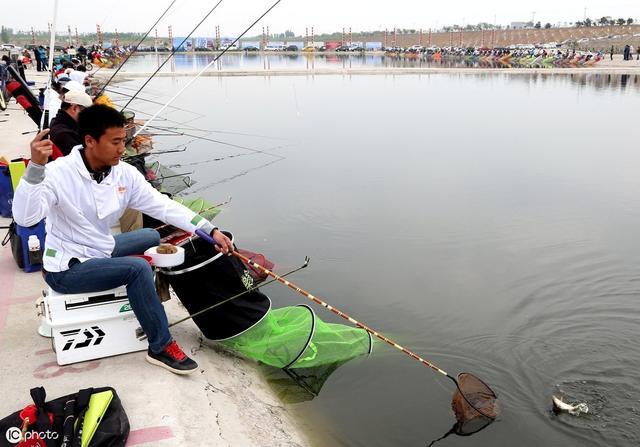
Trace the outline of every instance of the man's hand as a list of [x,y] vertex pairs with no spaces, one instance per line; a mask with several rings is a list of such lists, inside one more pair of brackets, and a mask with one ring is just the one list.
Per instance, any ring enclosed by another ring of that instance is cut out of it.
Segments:
[[45,129],[37,134],[30,144],[31,154],[31,161],[37,164],[44,166],[48,161],[49,157],[53,151],[53,143],[48,139],[44,139],[47,135],[49,133],[49,129]]
[[220,252],[225,253],[223,254],[228,254],[234,251],[233,244],[227,236],[217,229],[215,229],[211,235],[216,243],[216,249]]

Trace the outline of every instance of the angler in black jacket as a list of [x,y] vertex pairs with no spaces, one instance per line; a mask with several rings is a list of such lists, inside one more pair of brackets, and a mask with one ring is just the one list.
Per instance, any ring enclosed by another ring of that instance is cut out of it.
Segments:
[[64,95],[62,104],[60,109],[55,117],[51,122],[49,135],[51,140],[60,150],[65,156],[69,154],[73,147],[83,143],[79,135],[77,122],[80,111],[92,105],[91,98],[85,92],[71,90]]

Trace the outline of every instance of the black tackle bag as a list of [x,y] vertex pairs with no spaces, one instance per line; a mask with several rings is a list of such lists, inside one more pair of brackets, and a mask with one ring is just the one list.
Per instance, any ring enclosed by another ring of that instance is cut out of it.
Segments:
[[[20,443],[10,441],[8,432],[15,433],[11,441],[15,440],[16,428],[21,429],[24,425],[24,416],[36,419],[29,421],[26,431],[32,433],[42,433],[46,435],[37,442],[28,444],[43,447],[58,447],[62,445],[65,438],[64,433],[71,434],[69,447],[80,446],[81,429],[82,425],[78,423],[74,431],[73,426],[73,420],[82,421],[88,406],[91,394],[109,391],[113,392],[113,397],[94,434],[89,444],[90,447],[124,447],[130,433],[130,424],[121,402],[115,390],[110,387],[90,388],[46,402],[46,393],[43,387],[38,387],[30,390],[33,403],[0,420],[0,447],[20,447]],[[66,419],[67,427],[63,427]]]
[[24,263],[22,249],[22,241],[20,237],[17,233],[17,226],[16,222],[12,220],[9,226],[8,231],[5,236],[1,243],[2,247],[9,243],[11,248],[12,253],[14,260],[19,268],[22,269],[24,268]]

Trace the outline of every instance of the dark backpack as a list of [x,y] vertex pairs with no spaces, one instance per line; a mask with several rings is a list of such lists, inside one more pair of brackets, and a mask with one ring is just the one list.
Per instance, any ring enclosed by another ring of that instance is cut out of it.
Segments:
[[20,269],[24,269],[24,262],[22,250],[22,242],[20,237],[17,233],[17,225],[13,219],[8,228],[8,231],[1,243],[2,247],[9,243],[10,245],[13,257],[17,265]]
[[[90,447],[120,447],[125,445],[130,431],[130,427],[127,415],[115,390],[111,387],[93,388],[84,389],[76,393],[45,402],[46,394],[44,388],[40,387],[31,389],[30,393],[34,403],[0,420],[0,446],[14,447],[19,444],[9,442],[8,436],[4,436],[9,430],[22,427],[24,422],[20,412],[35,414],[37,419],[30,422],[27,428],[27,432],[51,433],[52,435],[39,441],[37,445],[49,447],[56,447],[62,444],[64,431],[63,426],[66,418],[70,413],[68,408],[72,408],[73,419],[82,420],[87,408],[91,394],[110,390],[113,394],[113,398],[100,422],[90,443]],[[68,446],[72,447],[79,446],[81,432],[73,430],[73,440]],[[68,405],[69,401],[75,401],[73,405]],[[82,424],[77,424],[79,429]]]

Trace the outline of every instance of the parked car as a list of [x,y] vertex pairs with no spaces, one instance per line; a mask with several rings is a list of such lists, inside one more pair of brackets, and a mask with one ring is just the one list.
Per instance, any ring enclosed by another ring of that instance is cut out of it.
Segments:
[[349,49],[348,51],[356,52],[361,51],[359,52],[364,51],[364,48],[361,46],[357,44],[351,44],[350,46],[349,44]]
[[285,48],[285,46],[281,44],[269,44],[263,49],[266,51],[283,51]]
[[340,52],[346,52],[350,51],[350,46],[348,45],[341,45],[335,49],[335,51]]
[[0,46],[0,50],[3,50],[11,52],[10,53],[16,52],[20,52],[24,49],[22,47],[11,44],[3,44],[1,45]]
[[242,48],[247,52],[252,52],[259,51],[259,48],[254,46],[249,46]]
[[288,45],[287,47],[286,45],[285,51],[295,52],[298,51],[298,47],[295,45]]

